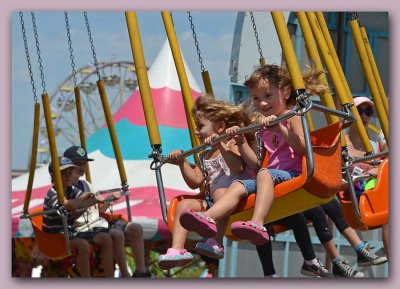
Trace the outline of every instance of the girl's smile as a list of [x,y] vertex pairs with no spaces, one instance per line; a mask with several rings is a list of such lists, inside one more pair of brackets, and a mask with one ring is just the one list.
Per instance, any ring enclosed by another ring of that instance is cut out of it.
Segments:
[[278,116],[285,112],[286,108],[286,101],[290,95],[284,90],[280,89],[275,85],[264,79],[260,79],[256,86],[249,89],[251,97],[253,101],[254,105],[258,112],[265,116],[275,115]]

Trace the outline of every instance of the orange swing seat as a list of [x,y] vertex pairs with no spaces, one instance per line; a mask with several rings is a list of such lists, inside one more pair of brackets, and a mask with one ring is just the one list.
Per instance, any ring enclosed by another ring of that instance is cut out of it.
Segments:
[[342,210],[348,224],[353,228],[359,230],[370,230],[381,227],[383,225],[388,224],[388,209],[389,199],[388,176],[389,170],[388,157],[381,162],[378,169],[376,188],[365,191],[361,194],[359,201],[359,207],[362,224],[358,222],[354,211],[353,204],[350,198],[348,191],[341,191],[338,195]]
[[[307,176],[307,165],[305,156],[302,165],[303,167],[302,174],[295,178],[277,185],[274,192],[275,198],[274,202],[264,223],[269,223],[322,204],[329,202],[339,191],[342,183],[341,166],[341,158],[340,133],[342,126],[342,122],[337,122],[332,124],[311,132],[311,140],[315,164],[314,174],[310,181],[306,184]],[[225,235],[232,240],[237,240],[231,233],[230,228],[230,224],[236,221],[247,221],[251,219],[254,208],[256,194],[252,194],[240,202],[234,212],[231,214]],[[203,193],[196,195],[181,195],[172,199],[168,207],[168,227],[172,232],[176,208],[179,202],[184,199],[191,198],[197,199],[202,198]],[[263,160],[263,167],[267,165],[267,160]]]
[[[30,218],[33,229],[36,242],[41,253],[45,255],[48,258],[52,260],[60,260],[65,258],[71,256],[67,251],[64,234],[53,234],[47,233],[43,231],[43,215],[39,215],[31,216]],[[42,212],[42,209],[37,209],[30,213],[35,213]]]

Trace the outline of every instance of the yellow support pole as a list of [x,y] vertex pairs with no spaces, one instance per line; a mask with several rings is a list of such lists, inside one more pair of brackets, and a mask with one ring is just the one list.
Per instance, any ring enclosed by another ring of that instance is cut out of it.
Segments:
[[[324,70],[315,40],[312,33],[311,28],[306,16],[305,12],[296,12],[302,32],[306,47],[308,57],[311,63],[313,63],[318,71],[322,71]],[[322,103],[331,109],[336,109],[334,101],[330,91],[328,91],[321,96]],[[325,114],[329,123],[333,123],[339,121],[339,119],[337,116],[330,114]],[[328,81],[325,74],[320,74],[319,78],[323,83],[329,86]]]
[[36,166],[37,155],[38,143],[39,128],[40,108],[40,104],[36,102],[34,108],[34,123],[33,132],[32,143],[31,154],[30,165],[28,181],[23,210],[24,214],[28,212],[31,196]]
[[[353,99],[342,69],[340,63],[333,60],[338,58],[335,49],[331,50],[328,45],[328,42],[333,44],[328,30],[328,32],[325,39],[323,32],[324,26],[327,29],[325,21],[322,14],[322,20],[319,22],[315,12],[306,12],[306,15],[312,30],[315,39],[322,55],[332,81],[341,104],[352,103]],[[356,107],[352,106],[350,109],[357,119],[356,125],[364,146],[366,152],[374,152],[370,142],[365,128],[360,120],[360,116]]]
[[[305,89],[305,87],[301,71],[291,39],[289,34],[284,16],[282,12],[271,12],[272,17],[278,36],[283,52],[288,70],[295,90],[300,90]],[[310,131],[314,130],[314,126],[309,112],[307,112],[306,116]]]
[[192,147],[198,146],[200,144],[197,138],[194,133],[195,129],[195,125],[194,120],[191,114],[191,109],[193,106],[193,98],[191,92],[190,86],[188,81],[179,46],[173,25],[171,17],[170,12],[162,11],[161,13],[168,39],[171,49],[179,80],[182,92],[184,103],[185,111],[189,129]]
[[201,73],[205,89],[206,93],[208,97],[213,97],[214,99],[214,95],[212,86],[210,78],[208,71],[204,71]]
[[344,73],[341,66],[340,61],[337,55],[336,51],[335,46],[331,37],[324,17],[322,12],[310,12],[309,15],[310,15],[314,14],[315,16],[314,20],[315,20],[321,31],[330,52],[333,60],[336,66],[337,70],[338,73],[342,82],[347,93],[349,102],[353,102],[352,95],[351,91],[349,87]]
[[373,74],[375,78],[379,91],[380,96],[382,100],[385,110],[387,116],[389,116],[389,112],[387,96],[380,76],[378,69],[370,44],[367,33],[365,27],[361,27],[360,29],[362,37],[363,38],[366,50]]
[[389,136],[388,119],[386,114],[384,108],[374,76],[369,62],[367,54],[361,34],[359,25],[358,20],[354,19],[349,21],[349,25],[351,29],[353,37],[360,59],[364,73],[368,83],[378,116],[383,132],[387,142],[389,142]]
[[61,175],[59,167],[59,163],[57,150],[54,131],[51,115],[50,103],[47,93],[43,93],[42,96],[42,100],[45,120],[50,149],[53,169],[53,180],[56,192],[57,192],[57,197],[59,205],[62,205],[64,202],[64,193],[62,183]]
[[[85,135],[84,120],[83,121],[82,109],[81,100],[80,89],[77,85],[76,87],[75,85],[74,90],[75,99],[77,116],[79,130],[80,142],[81,146],[86,150],[87,150]],[[88,161],[86,164],[86,170],[85,177],[88,182],[91,182],[91,177],[89,163]]]
[[298,63],[291,39],[289,34],[284,16],[282,12],[271,12],[272,17],[284,55],[286,61],[286,65],[290,74],[294,89],[297,90],[305,89],[304,81],[303,80],[300,67]]
[[145,62],[139,28],[137,19],[136,12],[126,12],[125,14],[128,30],[131,46],[132,53],[134,60],[135,71],[136,71],[139,87],[148,133],[150,140],[151,146],[161,146],[161,140],[156,116],[149,82],[147,72],[147,67]]
[[118,141],[114,125],[112,118],[111,112],[107,98],[106,92],[104,84],[102,80],[98,80],[97,83],[98,89],[102,104],[108,128],[109,133],[111,140],[118,168],[121,182],[122,186],[126,185],[127,181],[127,177],[126,174]]

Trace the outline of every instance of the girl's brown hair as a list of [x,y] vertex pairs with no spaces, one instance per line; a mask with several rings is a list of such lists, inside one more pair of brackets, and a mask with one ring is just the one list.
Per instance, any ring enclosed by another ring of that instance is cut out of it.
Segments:
[[206,95],[200,95],[196,100],[192,109],[192,115],[196,121],[200,118],[205,118],[211,122],[216,123],[221,121],[225,122],[227,128],[234,126],[244,127],[251,124],[251,117],[248,110],[245,105],[242,104],[235,106],[226,101],[221,100],[217,100]]
[[[250,89],[256,86],[261,79],[267,80],[270,83],[276,86],[280,89],[286,88],[286,87],[291,89],[291,93],[289,98],[287,101],[287,105],[290,106],[294,104],[297,96],[296,92],[293,88],[289,72],[285,67],[273,64],[268,64],[259,67],[245,80],[244,85]],[[310,65],[302,74],[306,90],[311,94],[317,95],[321,95],[325,93],[330,88],[320,81],[319,76],[325,71],[317,71],[314,65]]]

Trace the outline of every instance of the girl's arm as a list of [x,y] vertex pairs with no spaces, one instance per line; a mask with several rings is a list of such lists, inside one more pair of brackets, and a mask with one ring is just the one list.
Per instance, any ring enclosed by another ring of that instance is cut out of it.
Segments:
[[196,189],[200,187],[200,186],[203,182],[203,177],[202,173],[200,169],[197,165],[192,166],[194,165],[190,164],[186,159],[184,161],[179,164],[179,167],[184,180],[188,186],[192,189]]
[[192,189],[194,189],[199,188],[203,181],[203,177],[202,173],[200,169],[197,165],[193,166],[188,162],[186,158],[178,158],[179,156],[183,151],[181,150],[175,150],[168,154],[168,157],[171,164],[174,164],[179,166],[182,175],[187,185]]
[[239,154],[244,163],[244,165],[253,170],[257,170],[257,155],[253,152],[255,152],[254,147],[257,147],[254,143],[250,145],[249,144],[243,134],[237,135],[236,132],[241,128],[237,126],[233,126],[233,127],[227,129],[226,132],[229,135],[233,138],[235,142],[234,146],[236,146]]

